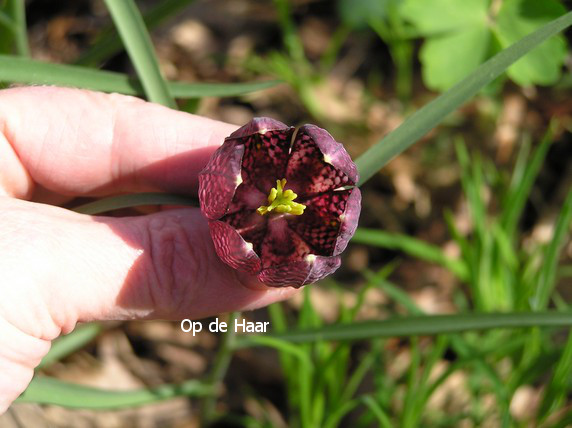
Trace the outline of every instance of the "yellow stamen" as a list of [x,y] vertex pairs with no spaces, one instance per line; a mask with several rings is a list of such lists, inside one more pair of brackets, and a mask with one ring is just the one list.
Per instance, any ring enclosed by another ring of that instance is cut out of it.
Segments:
[[284,190],[286,183],[286,178],[281,180],[277,180],[277,187],[271,189],[268,198],[268,203],[271,204],[267,206],[263,205],[256,210],[260,215],[264,215],[272,211],[279,213],[284,213],[296,215],[301,215],[306,207],[305,205],[293,201],[298,196],[290,189]]

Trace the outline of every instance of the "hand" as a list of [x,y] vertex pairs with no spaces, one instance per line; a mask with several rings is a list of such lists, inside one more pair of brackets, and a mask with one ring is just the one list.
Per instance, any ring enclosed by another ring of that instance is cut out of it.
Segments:
[[267,288],[252,277],[240,274],[222,263],[214,252],[206,221],[197,208],[170,209],[143,216],[119,218],[81,215],[56,206],[65,203],[78,196],[101,197],[121,193],[160,191],[196,195],[198,174],[216,148],[237,126],[174,111],[130,97],[54,87],[34,87],[0,90],[0,414],[24,390],[32,378],[33,370],[48,351],[52,340],[73,330],[77,322],[100,320],[201,318],[228,311],[254,309],[291,296],[296,290]]

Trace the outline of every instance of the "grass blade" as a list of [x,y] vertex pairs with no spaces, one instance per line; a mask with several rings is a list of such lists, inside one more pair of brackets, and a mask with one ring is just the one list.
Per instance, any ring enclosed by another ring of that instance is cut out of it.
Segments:
[[[123,45],[115,27],[110,26],[101,31],[94,44],[84,53],[80,57],[75,63],[81,65],[95,66],[99,63],[111,57],[123,49]],[[180,11],[195,0],[166,0],[160,2],[150,10],[143,14],[143,20],[147,29],[152,29],[158,26],[166,19]]]
[[402,251],[410,255],[427,261],[436,263],[446,268],[456,275],[460,280],[466,280],[468,275],[468,271],[467,267],[462,260],[450,258],[446,256],[441,248],[403,234],[396,234],[374,229],[358,228],[352,240],[353,243],[357,243]]
[[508,67],[548,38],[560,32],[572,24],[572,12],[569,12],[523,38],[514,44],[500,52],[481,65],[472,73],[452,88],[417,111],[397,128],[359,157],[356,162],[360,175],[360,184],[364,183],[370,178],[391,159],[405,150],[443,120],[450,113],[470,99],[487,84],[503,73]]
[[180,82],[170,82],[169,87],[173,95],[178,98],[218,97],[226,97],[242,95],[248,93],[273,87],[283,82],[279,80],[270,80],[266,81],[237,83],[194,83],[192,84]]
[[362,396],[360,401],[362,401],[365,406],[368,407],[377,420],[380,427],[392,427],[393,425],[390,420],[388,416],[378,403],[369,395]]
[[163,193],[147,192],[149,193],[140,193],[120,195],[103,198],[74,208],[73,211],[83,214],[94,215],[108,212],[113,210],[148,205],[173,205],[198,206],[198,201],[194,198],[186,196]]
[[340,426],[340,422],[342,418],[343,418],[349,413],[355,409],[360,402],[357,400],[352,400],[341,403],[341,405],[336,408],[333,412],[329,414],[323,425],[323,428],[335,428]]
[[12,20],[4,11],[0,6],[0,30],[5,31],[7,31],[13,33],[15,30],[14,24]]
[[[228,327],[222,339],[211,371],[206,382],[214,389],[220,386],[226,374],[233,355],[232,346],[236,336],[235,323],[240,314],[237,312],[230,313],[227,323]],[[201,407],[201,415],[204,422],[211,422],[215,414],[216,396],[206,396]]]
[[376,285],[391,299],[402,306],[410,315],[424,315],[424,313],[416,304],[405,290],[392,283],[385,278],[378,275],[374,275],[370,270],[366,270],[364,275],[368,280]]
[[[296,386],[298,395],[293,401],[296,409],[299,409],[301,421],[299,425],[303,427],[310,427],[315,425],[310,423],[311,418],[312,390],[311,382],[314,369],[310,353],[302,347],[291,343],[287,341],[275,338],[268,335],[247,335],[259,346],[271,347],[277,350],[281,356],[286,355],[296,358],[296,370],[289,373],[297,380]],[[246,336],[237,336],[234,343],[234,349],[238,349],[238,344],[241,338]]]
[[180,396],[191,396],[196,397],[208,395],[214,392],[212,388],[196,380],[192,380],[176,385],[167,384],[155,388],[124,391],[107,390],[88,387],[61,381],[57,379],[43,376],[35,376],[25,392],[15,401],[20,402],[30,402],[42,404],[52,404],[70,408],[97,409],[118,409],[143,405]]
[[554,370],[552,377],[544,393],[543,399],[541,403],[539,412],[540,420],[544,421],[549,415],[554,413],[562,406],[569,391],[570,380],[572,373],[572,330],[568,334],[568,339]]
[[554,120],[549,126],[548,130],[542,139],[539,146],[535,150],[531,158],[527,159],[526,166],[523,170],[522,176],[515,177],[511,182],[510,191],[505,202],[506,209],[502,211],[502,216],[501,220],[508,236],[512,239],[518,224],[520,217],[530,193],[532,187],[544,162],[545,157],[552,142],[552,138],[556,127],[556,123]]
[[[5,82],[38,85],[58,85],[70,87],[77,87],[108,92],[116,92],[128,95],[143,96],[145,92],[140,81],[121,73],[97,70],[84,67],[49,63],[8,55],[0,55],[0,82]],[[236,83],[198,83],[168,82],[169,89],[173,96],[180,98],[216,97],[223,97],[236,96],[272,87],[282,82],[276,80],[271,81]]]
[[398,317],[383,320],[356,322],[349,324],[335,324],[307,330],[294,330],[280,334],[252,335],[237,337],[236,348],[263,345],[265,341],[278,340],[282,342],[301,343],[309,343],[319,341],[347,340],[351,341],[369,339],[379,337],[398,337],[455,333],[473,330],[483,330],[503,328],[544,327],[572,327],[572,312],[547,311],[543,312],[485,313],[473,313],[449,315]]
[[102,330],[101,324],[96,323],[90,323],[76,328],[73,332],[65,336],[63,336],[53,341],[50,350],[42,360],[38,367],[39,368],[46,367],[63,358],[71,354],[93,340]]
[[567,195],[555,226],[554,234],[545,252],[545,257],[540,272],[538,284],[535,295],[532,300],[532,308],[535,310],[541,310],[547,307],[549,302],[550,296],[554,288],[556,277],[556,273],[560,251],[564,244],[564,240],[568,233],[572,220],[572,190],[570,190]]
[[29,46],[27,34],[26,16],[25,7],[25,0],[8,0],[6,3],[6,14],[11,20],[12,24],[11,28],[13,32],[15,50],[19,55],[27,57],[30,56]]
[[176,104],[170,93],[167,85],[160,72],[159,65],[150,37],[147,31],[142,17],[133,0],[113,1],[115,0],[104,0],[116,26],[127,51],[141,80],[146,94],[149,100],[166,106],[172,108],[176,108]]
[[14,53],[14,44],[15,35],[17,31],[16,26],[12,18],[7,12],[7,4],[0,2],[0,53],[10,54]]

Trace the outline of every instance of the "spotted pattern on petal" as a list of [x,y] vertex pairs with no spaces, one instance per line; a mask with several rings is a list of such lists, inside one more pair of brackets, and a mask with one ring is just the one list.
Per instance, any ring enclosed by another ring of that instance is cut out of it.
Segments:
[[325,161],[324,155],[318,146],[311,137],[303,132],[299,131],[293,144],[292,151],[286,170],[286,178],[293,191],[301,196],[306,196],[329,191],[344,186],[353,184],[345,173],[341,170],[336,168],[331,164]]
[[333,191],[321,194],[302,201],[307,207],[303,215],[299,216],[289,216],[287,220],[291,229],[297,233],[305,242],[311,246],[315,254],[326,256],[332,256],[334,253],[342,222],[340,217],[346,209],[346,203],[350,195],[351,189],[346,191]]
[[337,256],[333,257],[327,257],[317,256],[312,265],[312,269],[306,280],[304,285],[316,282],[329,275],[336,271],[340,267],[341,263],[341,257]]
[[242,171],[244,182],[252,183],[262,192],[268,194],[271,188],[276,186],[276,180],[284,178],[284,174],[289,153],[293,128],[288,128],[279,130],[269,131],[263,134],[257,133],[243,139],[245,148],[245,152],[242,161]]
[[254,210],[245,210],[226,215],[221,220],[229,225],[237,231],[242,237],[246,241],[253,245],[253,249],[257,254],[261,254],[262,244],[266,234],[268,218],[259,214]]
[[311,253],[311,249],[303,239],[297,235],[289,228],[286,220],[282,216],[269,221],[266,235],[262,244],[261,254],[262,263],[264,268],[296,261],[303,260],[305,256]]
[[252,119],[252,120],[235,131],[227,138],[227,140],[234,139],[240,139],[263,131],[286,130],[289,128],[286,124],[274,119],[266,117],[256,117]]
[[242,182],[238,187],[235,192],[231,202],[226,213],[233,213],[246,210],[254,210],[263,205],[267,204],[267,194],[262,193],[258,188],[251,183],[246,182]]
[[324,129],[317,127],[316,125],[306,124],[299,129],[299,134],[302,135],[309,136],[315,143],[323,154],[328,159],[330,164],[348,176],[351,185],[357,184],[359,180],[359,174],[356,166],[342,144],[338,142]]
[[346,208],[342,216],[341,215],[342,222],[336,244],[336,247],[333,254],[337,255],[344,251],[349,241],[355,233],[358,223],[361,210],[361,193],[358,187],[351,190],[351,194],[346,203]]
[[244,151],[244,147],[232,141],[227,141],[220,147],[215,152],[207,165],[199,175],[199,198],[201,205],[202,212],[210,219],[214,220],[219,218],[225,214],[232,200],[235,190],[238,185],[237,180],[241,173],[240,168],[241,161]]
[[261,263],[259,257],[255,252],[240,235],[235,229],[226,223],[221,221],[209,221],[209,227],[216,253],[224,262],[235,269],[239,269],[252,274],[258,273],[261,268]]
[[336,271],[339,267],[341,263],[341,259],[339,256],[329,257],[316,256],[313,260],[303,260],[289,263],[288,265],[281,265],[263,269],[257,277],[260,281],[270,286],[277,287],[291,286],[298,288],[304,285],[313,283]]

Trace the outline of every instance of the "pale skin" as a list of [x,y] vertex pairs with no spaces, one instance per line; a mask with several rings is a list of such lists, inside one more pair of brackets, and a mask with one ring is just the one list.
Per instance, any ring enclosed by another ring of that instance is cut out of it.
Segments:
[[253,277],[236,272],[219,260],[212,245],[206,221],[198,208],[173,208],[146,215],[120,218],[81,215],[58,206],[79,196],[102,197],[123,193],[158,191],[197,195],[198,175],[212,153],[237,126],[175,111],[131,97],[55,87],[10,88],[0,93],[0,414],[25,390],[32,378],[34,369],[49,350],[52,340],[73,330],[77,323],[99,320],[164,319],[201,318],[229,311],[255,309],[292,296],[296,291],[291,288],[272,289],[264,286]]

